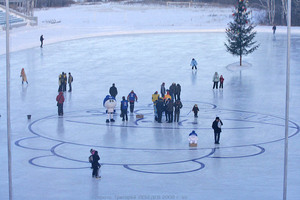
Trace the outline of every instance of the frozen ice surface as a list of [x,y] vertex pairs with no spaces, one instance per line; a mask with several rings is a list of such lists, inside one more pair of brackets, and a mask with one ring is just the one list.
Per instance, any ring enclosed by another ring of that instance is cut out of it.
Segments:
[[[93,37],[56,43],[59,33],[64,41],[70,28],[63,21],[61,25],[40,25],[34,33],[28,27],[24,33],[24,38],[20,37],[19,29],[12,30],[13,45],[14,51],[11,55],[11,102],[13,191],[14,199],[28,199],[32,200],[49,199],[185,199],[196,200],[200,199],[221,200],[243,199],[248,200],[259,199],[282,200],[285,99],[286,34],[279,31],[275,37],[270,32],[259,31],[256,39],[261,45],[257,51],[242,60],[253,65],[245,70],[228,70],[227,66],[238,61],[239,57],[233,57],[224,50],[225,33],[195,29],[195,33],[180,33],[176,30],[168,29],[170,33],[158,34],[159,29],[167,24],[147,30],[148,34],[123,34],[111,36]],[[289,136],[288,200],[298,200],[300,195],[299,152],[299,90],[300,38],[299,33],[293,33],[291,51],[291,82]],[[154,120],[151,97],[154,92],[159,91],[162,81],[169,87],[173,82],[181,84],[183,107],[179,124],[157,124]],[[8,199],[6,128],[5,55],[0,55],[0,133],[0,150],[2,157],[0,165],[0,199]],[[117,106],[116,123],[106,125],[105,121],[106,117],[102,102],[113,82],[119,90],[117,98],[118,102],[133,89],[137,93],[138,99],[134,115],[129,115],[129,121],[124,123],[120,119],[119,103]],[[58,86],[58,75],[63,71],[74,75],[73,92],[65,92],[64,117],[57,117],[56,98]],[[92,178],[88,159],[90,147],[99,151],[102,166],[100,174],[103,179],[97,180]],[[211,123],[217,115],[224,123],[220,144],[215,147]],[[40,29],[47,32],[44,49],[37,47],[20,51],[15,51],[32,45],[33,38],[39,38]],[[212,77],[215,71],[224,76],[224,90],[212,90]],[[188,148],[188,135],[193,129],[198,133],[199,143],[197,148]],[[20,76],[21,68],[25,68],[29,84],[22,85]],[[193,104],[198,104],[200,109],[199,118],[195,120],[191,111]],[[194,57],[199,64],[197,71],[192,71],[189,62]],[[77,38],[87,34],[81,29],[73,29],[74,34]],[[135,114],[144,114],[145,118],[137,120]],[[53,9],[44,12],[53,17]],[[54,34],[53,44],[47,43]],[[27,120],[28,113],[32,115],[31,120]],[[116,25],[110,31],[121,28]]]
[[[283,179],[283,155],[285,88],[286,34],[277,34],[275,38],[272,34],[258,33],[257,40],[262,46],[255,52],[243,59],[253,66],[243,71],[228,71],[226,66],[239,60],[226,52],[223,42],[225,35],[220,33],[198,33],[188,34],[141,34],[99,37],[62,42],[11,53],[11,108],[14,199],[122,199],[151,199],[155,198],[186,199],[281,199]],[[292,35],[290,123],[288,197],[295,200],[299,198],[299,125],[298,115],[299,105],[299,56],[299,35]],[[154,120],[151,97],[154,92],[159,91],[161,82],[166,82],[167,87],[173,82],[181,84],[183,107],[179,124],[157,124]],[[119,116],[119,104],[117,107],[116,122],[112,124],[105,124],[106,117],[102,102],[112,83],[115,83],[119,93],[117,97],[118,102],[133,89],[139,97],[134,115],[129,115],[129,122],[122,122]],[[64,117],[58,117],[55,99],[58,87],[58,75],[63,71],[74,75],[73,92],[65,92]],[[6,155],[5,84],[5,68],[1,67],[1,101],[1,154]],[[102,180],[92,179],[90,165],[87,160],[90,147],[99,151],[102,165],[101,172]],[[210,125],[216,116],[220,116],[224,123],[220,146],[213,145],[213,132]],[[8,194],[7,177],[7,161],[5,156],[1,160],[1,199],[6,199]],[[215,71],[224,76],[224,90],[212,90],[212,77]],[[193,129],[199,134],[198,148],[189,148],[187,137]],[[21,85],[20,71],[24,66],[29,83]],[[190,111],[196,102],[200,108],[199,118],[195,119]],[[198,71],[192,71],[189,62],[193,56],[199,62]],[[135,118],[137,113],[144,114],[145,118],[140,120]],[[1,65],[5,66],[5,56],[1,56]],[[27,120],[26,114],[31,114],[33,119]]]

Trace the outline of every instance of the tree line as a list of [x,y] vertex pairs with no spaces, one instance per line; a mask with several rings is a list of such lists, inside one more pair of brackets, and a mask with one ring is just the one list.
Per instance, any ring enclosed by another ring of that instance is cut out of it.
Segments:
[[[279,25],[286,25],[287,19],[287,0],[248,0],[248,7],[259,8],[265,10],[267,19],[267,24],[272,25],[274,24]],[[150,2],[156,3],[154,2],[160,3],[168,1],[192,2],[199,3],[211,3],[223,5],[231,5],[236,6],[240,0],[144,0],[144,2]],[[76,2],[72,0],[33,0],[35,7],[39,8],[46,7],[59,7],[68,6]],[[292,26],[300,26],[300,0],[292,0],[292,9],[291,16],[292,14],[291,20]],[[121,0],[85,0],[85,2],[100,2],[107,1],[105,2],[112,1],[123,1]],[[142,1],[137,1],[140,2]]]

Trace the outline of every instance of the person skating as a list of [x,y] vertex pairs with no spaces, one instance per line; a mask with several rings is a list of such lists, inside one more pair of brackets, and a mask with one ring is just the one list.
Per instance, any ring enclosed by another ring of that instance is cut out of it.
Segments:
[[116,86],[115,88],[115,83],[113,83],[109,90],[109,94],[113,97],[114,97],[115,100],[118,93]]
[[125,118],[127,122],[128,121],[128,117],[127,113],[128,107],[128,102],[125,98],[125,96],[123,96],[122,98],[121,105],[121,109],[120,107],[121,111],[122,121],[125,121]]
[[135,94],[133,90],[128,94],[127,99],[129,101],[130,105],[130,112],[133,113],[134,109],[134,104],[136,100],[136,103],[138,99],[136,94]]
[[103,105],[106,109],[107,116],[106,123],[113,122],[115,122],[114,118],[113,120],[113,115],[115,111],[116,102],[115,98],[109,95],[107,95],[103,101]]
[[164,103],[162,98],[158,98],[158,100],[156,104],[157,116],[158,116],[157,119],[158,123],[162,123],[162,115],[164,108]]
[[24,68],[22,68],[21,72],[20,77],[22,77],[22,85],[24,81],[25,82],[28,84],[27,78]]
[[180,100],[181,89],[181,85],[179,83],[176,85],[175,94],[175,101],[178,100]]
[[174,122],[177,122],[175,121],[179,122],[180,110],[183,106],[180,100],[178,99],[177,99],[174,104],[174,109],[175,107],[174,111],[175,109],[174,113],[175,111],[174,116]]
[[158,116],[156,106],[157,100],[158,102],[159,96],[158,91],[157,91],[153,94],[152,95],[152,99],[154,111],[155,121],[159,120],[158,119]]
[[40,47],[43,48],[43,44],[44,38],[42,34],[40,37],[40,44],[41,42]]
[[190,64],[191,67],[192,65],[192,70],[195,68],[197,71],[197,62],[193,57]]
[[164,81],[161,86],[161,97],[164,98],[166,93],[165,85]]
[[215,144],[219,144],[220,136],[221,130],[222,132],[221,127],[223,124],[219,117],[216,117],[215,121],[212,123],[212,127],[214,130],[214,136]]
[[168,123],[172,123],[173,121],[173,103],[171,99],[169,98],[168,98],[165,103],[166,105],[166,112],[168,116],[168,120],[167,121]]
[[213,83],[213,89],[216,87],[217,90],[218,88],[219,76],[217,72],[216,71],[213,77],[213,81],[214,85]]
[[192,111],[194,112],[194,117],[197,118],[198,116],[199,109],[196,103],[193,107]]
[[90,164],[91,162],[91,169],[93,169],[92,162],[93,164],[93,156],[95,152],[95,150],[94,149],[90,149],[91,156],[90,154],[89,159]]
[[99,176],[99,171],[100,165],[98,161],[100,160],[100,158],[98,154],[98,151],[95,151],[93,155],[92,168],[93,168],[92,177],[95,178],[101,178],[101,176]]
[[73,77],[69,71],[68,81],[69,87],[68,93],[69,92],[73,91],[72,90],[72,87]]
[[276,31],[276,25],[274,24],[272,28],[273,32],[274,35]]
[[224,79],[222,75],[221,74],[219,81],[220,79],[220,83],[219,88],[221,89],[222,88],[223,90],[223,85]]
[[58,109],[58,114],[59,116],[63,116],[63,105],[65,98],[64,100],[63,92],[59,92],[59,93],[56,98]]

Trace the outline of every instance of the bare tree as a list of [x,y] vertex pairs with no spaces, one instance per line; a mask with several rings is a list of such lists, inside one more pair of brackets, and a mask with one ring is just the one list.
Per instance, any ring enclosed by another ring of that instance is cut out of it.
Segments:
[[265,9],[267,11],[268,15],[269,24],[274,24],[276,9],[276,5],[275,0],[259,0],[260,3],[264,10]]
[[286,19],[287,13],[287,0],[281,0],[282,7],[281,12],[281,21],[282,25],[286,25],[287,23]]

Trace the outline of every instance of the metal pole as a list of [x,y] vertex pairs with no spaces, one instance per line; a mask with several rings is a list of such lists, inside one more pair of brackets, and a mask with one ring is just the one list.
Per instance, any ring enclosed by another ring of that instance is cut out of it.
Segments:
[[12,179],[11,160],[11,138],[10,131],[11,133],[10,114],[10,62],[9,43],[9,27],[10,29],[9,20],[9,0],[6,0],[6,87],[7,115],[7,137],[8,165],[8,169],[9,189],[9,200],[12,200]]
[[290,47],[291,41],[290,43],[291,37],[291,33],[290,35],[291,29],[291,0],[286,0],[288,1],[287,6],[288,6],[287,19],[287,59],[286,78],[286,98],[285,117],[285,141],[284,160],[284,176],[283,195],[283,200],[286,200],[287,198],[287,184],[288,158],[288,132],[289,126],[288,128],[289,114],[289,104],[290,76]]

